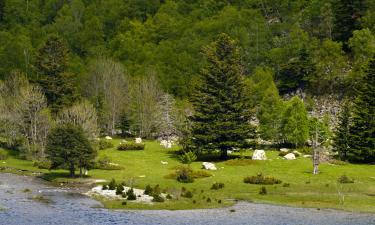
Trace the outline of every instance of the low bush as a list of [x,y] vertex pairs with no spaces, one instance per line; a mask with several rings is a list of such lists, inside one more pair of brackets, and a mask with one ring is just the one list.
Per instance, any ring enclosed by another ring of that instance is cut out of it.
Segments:
[[108,185],[103,185],[102,188],[102,190],[108,190],[109,189]]
[[127,143],[122,143],[118,145],[117,150],[123,151],[130,150],[144,150],[145,146],[145,144],[143,143],[139,143],[125,142]]
[[189,167],[182,167],[176,171],[176,178],[178,182],[185,183],[193,183],[194,181],[193,172],[191,168]]
[[211,202],[211,198],[208,197],[206,200],[207,203],[210,203]]
[[282,182],[282,181],[273,177],[268,176],[264,176],[261,173],[256,176],[253,176],[245,177],[243,181],[245,182],[243,183],[256,184],[262,184],[266,185],[281,184]]
[[210,177],[213,175],[209,173],[204,170],[193,170],[192,173],[193,178],[197,178],[195,179],[201,178]]
[[260,195],[266,195],[267,194],[267,190],[266,187],[262,186],[259,192]]
[[108,186],[108,190],[116,190],[117,185],[115,179],[111,178],[113,179],[109,182]]
[[33,166],[38,168],[41,169],[50,169],[52,166],[52,162],[46,159],[42,159],[44,160],[35,161],[33,165]]
[[153,200],[151,201],[156,202],[163,202],[166,200],[160,195],[153,195]]
[[113,148],[114,146],[112,142],[108,140],[100,139],[102,140],[99,140],[98,144],[99,150],[105,150],[103,149]]
[[218,190],[224,188],[224,183],[219,183],[216,182],[211,186],[211,190]]
[[123,200],[122,205],[127,205],[127,203],[128,202],[124,201]]
[[288,154],[290,153],[288,152],[286,152],[280,151],[278,155],[279,156],[283,157]]
[[190,164],[197,159],[197,157],[195,153],[190,151],[188,152],[186,152],[181,155],[180,156],[179,158],[182,163],[186,164]]
[[130,189],[126,192],[127,200],[136,200],[137,197],[136,196],[134,192],[133,188]]
[[329,163],[336,165],[346,165],[347,163],[347,162],[335,159],[331,159],[330,161],[329,159]]
[[281,186],[286,187],[290,187],[290,183],[285,183]]
[[113,163],[111,158],[105,155],[98,159],[94,166],[95,169],[110,170],[119,170],[123,169],[123,167],[115,163]]
[[218,204],[221,204],[222,202],[222,200],[218,200]]
[[348,176],[344,175],[343,175],[339,177],[338,180],[339,183],[354,183],[354,179],[350,179]]
[[0,160],[6,160],[8,158],[8,154],[5,150],[1,149],[0,150]]
[[189,198],[193,198],[193,193],[190,191],[185,191],[187,192],[183,192],[181,195],[182,197]]
[[144,193],[146,195],[152,195],[153,193],[153,188],[149,185],[148,184],[145,188]]
[[116,195],[122,195],[124,190],[124,186],[122,184],[118,184],[116,188]]
[[167,194],[166,197],[166,199],[172,199],[172,196],[169,194]]

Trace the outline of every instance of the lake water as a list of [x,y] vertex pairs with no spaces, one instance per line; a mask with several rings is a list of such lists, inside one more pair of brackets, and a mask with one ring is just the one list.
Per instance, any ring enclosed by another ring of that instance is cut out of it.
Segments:
[[[49,186],[38,178],[22,176],[4,173],[0,173],[0,225],[42,225],[46,224],[71,225],[117,224],[152,225],[160,224],[171,225],[184,224],[189,225],[228,224],[233,225],[237,224],[296,225],[304,224],[309,225],[364,225],[375,224],[375,214],[370,214],[354,213],[331,210],[323,210],[299,208],[276,206],[241,202],[231,208],[199,210],[173,211],[162,210],[150,211],[116,211],[99,208],[100,203],[85,196],[75,193],[71,190],[58,188]],[[42,195],[51,200],[52,202],[48,204],[31,199],[36,195]],[[25,188],[31,189],[31,193],[24,193]],[[236,212],[229,212],[232,208]]]

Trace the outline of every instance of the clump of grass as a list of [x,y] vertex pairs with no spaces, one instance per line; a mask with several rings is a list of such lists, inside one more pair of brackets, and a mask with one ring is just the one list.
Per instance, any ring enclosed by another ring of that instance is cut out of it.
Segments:
[[217,202],[219,203],[217,204],[221,204],[222,202],[223,201],[219,199]]
[[211,190],[218,190],[224,188],[224,183],[220,183],[216,182],[213,184],[212,183]]
[[127,203],[128,202],[124,201],[123,200],[122,205],[127,205]]
[[32,191],[28,188],[27,188],[23,189],[24,194],[25,193],[28,193]]
[[163,202],[166,200],[159,194],[160,195],[155,194],[154,196],[153,194],[153,200],[151,201],[156,202]]
[[267,194],[267,190],[266,187],[262,186],[259,192],[260,195],[266,195]]
[[185,191],[187,192],[183,192],[181,195],[182,197],[189,198],[193,198],[193,193],[190,191]]
[[264,176],[261,172],[259,175],[253,176],[245,177],[243,181],[245,182],[243,183],[256,184],[262,184],[266,185],[281,184],[282,182],[282,181],[273,177],[268,176]]
[[339,183],[354,183],[354,179],[350,179],[348,176],[344,175],[343,175],[339,177],[338,180]]
[[112,142],[107,140],[102,139],[100,140],[99,140],[98,144],[99,150],[105,150],[103,149],[113,148],[114,146]]
[[47,198],[42,195],[35,195],[31,197],[32,200],[46,204],[52,203],[52,202],[51,200]]
[[347,162],[335,159],[331,159],[330,161],[329,159],[329,163],[336,165],[344,165],[349,164]]
[[211,198],[208,197],[206,200],[207,203],[211,203],[212,199],[211,201]]
[[235,211],[237,210],[233,209],[228,210],[233,213],[233,212],[237,212]]
[[126,142],[128,143],[123,143],[119,144],[119,147],[118,145],[117,150],[123,151],[132,150],[144,150],[145,146],[145,144],[143,143],[134,143]]
[[285,183],[281,186],[286,187],[290,187],[290,183]]
[[6,151],[2,149],[0,149],[0,160],[6,160],[8,158],[8,154],[7,151]]
[[175,179],[180,182],[183,183],[190,183],[194,182],[194,179],[196,179],[208,177],[212,176],[211,174],[203,170],[199,170],[195,171],[190,168],[192,167],[186,166],[180,166],[176,168],[175,172],[172,173],[165,176],[165,178],[170,179]]
[[254,165],[258,164],[258,162],[254,160],[248,159],[230,159],[232,160],[227,160],[225,163],[226,165],[231,166],[243,166]]

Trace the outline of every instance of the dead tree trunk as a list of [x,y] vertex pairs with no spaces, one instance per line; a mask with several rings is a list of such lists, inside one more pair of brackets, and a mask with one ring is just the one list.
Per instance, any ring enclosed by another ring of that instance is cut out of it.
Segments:
[[319,169],[320,153],[320,144],[318,140],[319,136],[318,131],[316,126],[315,132],[315,136],[312,141],[313,155],[313,174],[315,175],[319,173]]

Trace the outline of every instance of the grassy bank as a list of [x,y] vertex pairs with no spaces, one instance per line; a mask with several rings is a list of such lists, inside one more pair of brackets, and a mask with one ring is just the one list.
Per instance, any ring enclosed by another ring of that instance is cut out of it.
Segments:
[[[99,156],[107,155],[112,158],[113,162],[123,166],[122,170],[89,170],[90,178],[110,180],[112,178],[132,184],[137,188],[143,189],[149,184],[153,186],[159,184],[161,189],[171,193],[178,192],[183,187],[193,193],[193,197],[169,200],[163,203],[155,203],[151,205],[127,202],[125,206],[121,201],[113,201],[100,199],[107,208],[150,209],[184,209],[221,207],[233,204],[235,199],[264,203],[278,204],[303,207],[332,208],[352,211],[375,212],[375,165],[357,165],[353,164],[337,165],[325,163],[320,165],[320,174],[312,176],[312,166],[311,159],[301,157],[291,161],[284,160],[279,157],[277,151],[267,151],[268,161],[253,161],[249,160],[241,161],[221,161],[215,162],[218,171],[210,171],[211,177],[197,179],[192,183],[180,183],[173,179],[168,179],[164,177],[172,173],[177,166],[182,165],[173,153],[177,148],[170,150],[162,148],[156,141],[148,141],[144,151],[119,151],[114,148],[100,151]],[[11,155],[8,159],[0,162],[0,167],[15,168],[20,170],[44,173],[44,177],[56,182],[73,181],[66,177],[67,171],[51,171],[35,168],[32,162],[18,159]],[[244,177],[256,175],[260,173],[282,180],[282,184],[270,185],[263,185],[247,184],[243,182]],[[354,183],[341,184],[337,180],[342,174],[354,179]],[[210,189],[214,182],[220,182],[225,184],[224,189],[214,190]],[[201,162],[193,162],[192,168],[199,171],[201,167]],[[259,192],[262,186],[266,186],[267,194],[260,196]],[[113,140],[115,147],[120,140]],[[252,152],[248,151],[246,155],[251,156]],[[161,161],[168,162],[166,166]]]

